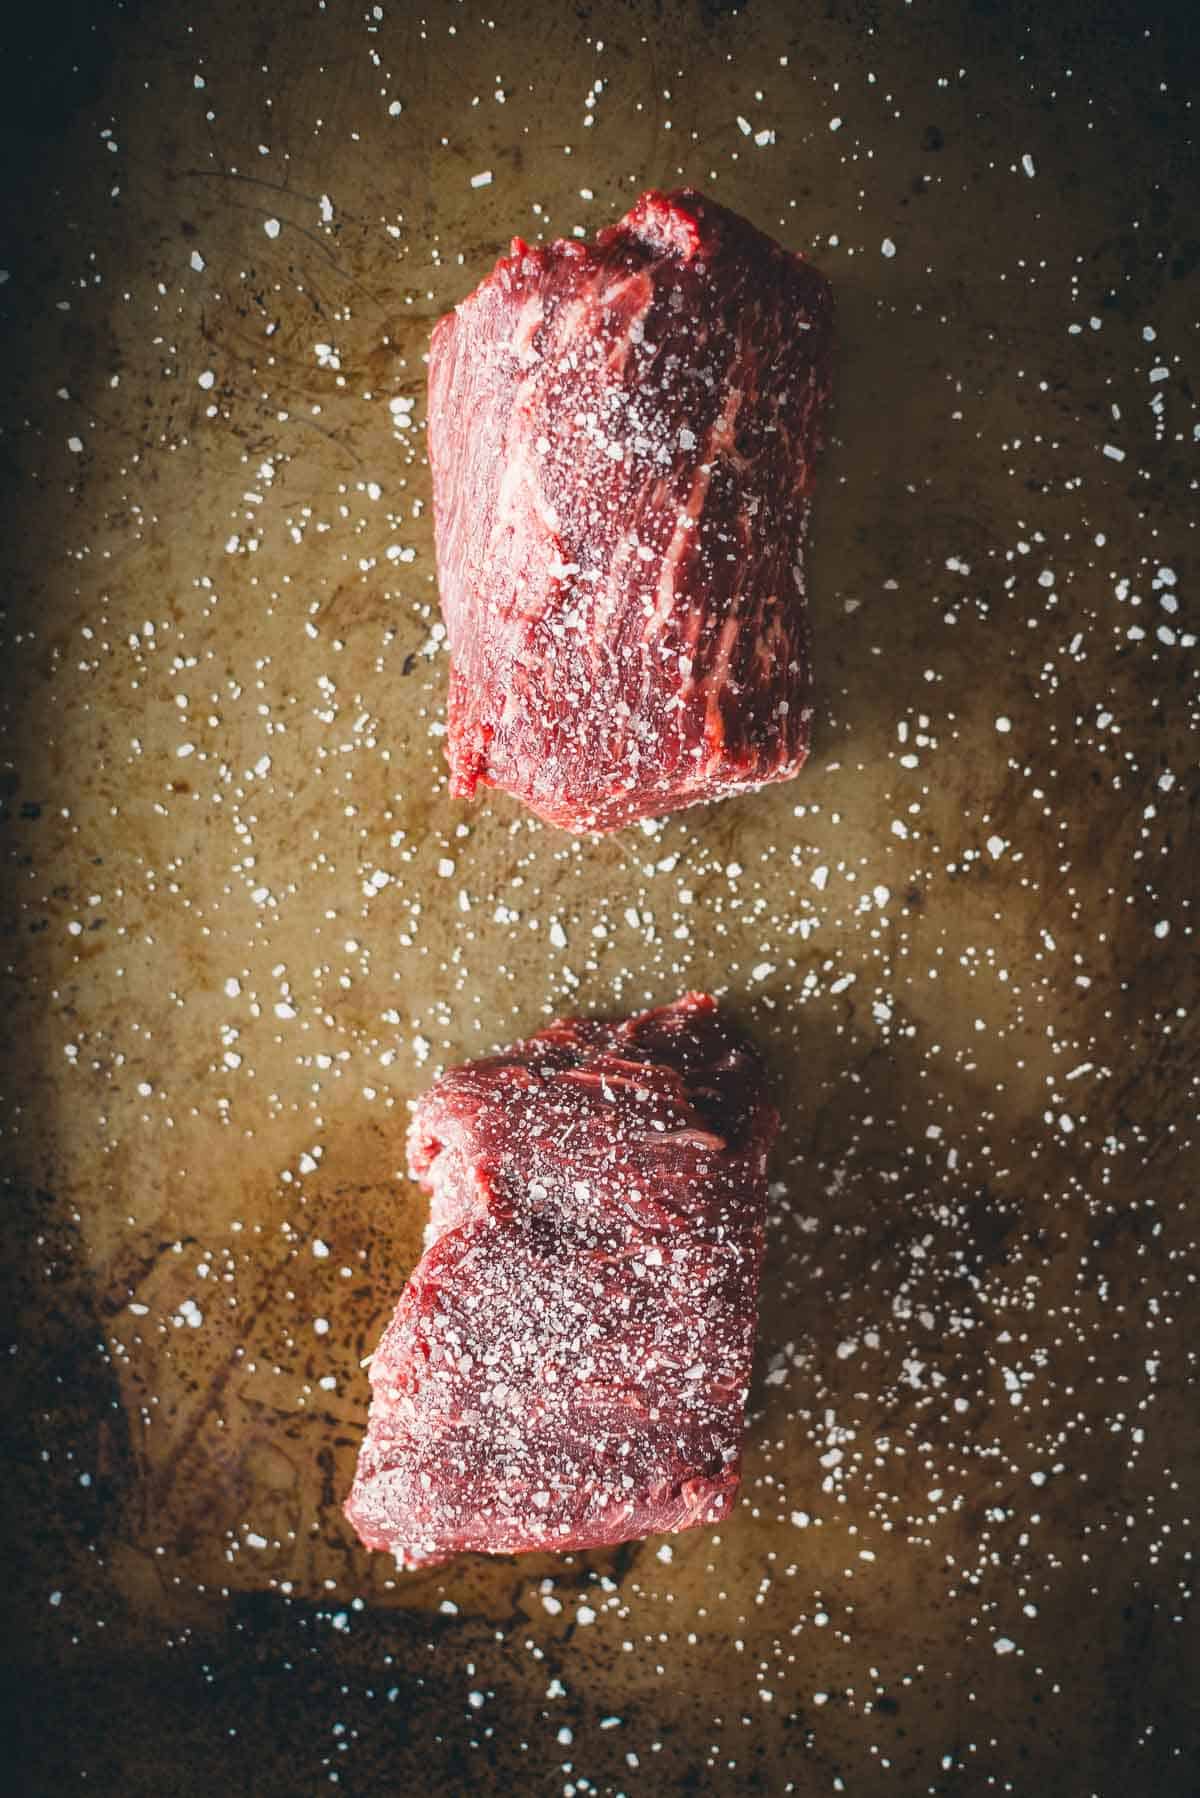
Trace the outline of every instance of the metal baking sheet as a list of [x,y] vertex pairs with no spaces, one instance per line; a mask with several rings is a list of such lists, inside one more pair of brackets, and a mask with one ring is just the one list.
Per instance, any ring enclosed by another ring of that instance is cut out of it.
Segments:
[[[9,1046],[4,1139],[15,1657],[29,1790],[353,1792],[1188,1792],[1197,1408],[1191,1347],[1195,1284],[1195,182],[1181,9],[1082,6],[596,4],[179,6],[139,14],[108,8],[35,35],[30,91],[14,100],[0,304],[8,347],[4,809]],[[424,352],[431,324],[521,236],[591,234],[649,187],[694,183],[812,258],[834,283],[839,313],[834,439],[820,474],[809,575],[818,678],[814,756],[797,782],[600,841],[569,839],[496,796],[464,807],[444,787],[444,689],[424,441]],[[763,1047],[786,1126],[777,1157],[742,1503],[723,1528],[566,1558],[474,1559],[407,1576],[359,1549],[340,1514],[368,1404],[363,1366],[417,1254],[425,1203],[403,1175],[407,1106],[440,1068],[567,1014],[635,1010],[695,987],[721,993]]]

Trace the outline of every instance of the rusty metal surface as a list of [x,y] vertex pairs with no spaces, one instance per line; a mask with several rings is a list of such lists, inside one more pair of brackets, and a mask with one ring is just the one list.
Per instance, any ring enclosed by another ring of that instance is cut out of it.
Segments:
[[[9,1666],[20,1789],[136,1793],[365,1791],[1186,1793],[1194,1789],[1195,1207],[1195,172],[1184,12],[1126,7],[587,5],[273,8],[218,5],[74,14],[34,43],[35,81],[11,112],[0,309],[7,348],[3,809],[8,1040],[3,1116]],[[819,263],[840,304],[835,435],[819,488],[810,576],[819,686],[814,758],[797,783],[600,842],[568,840],[497,797],[467,809],[446,797],[421,359],[431,321],[482,276],[510,236],[597,229],[647,185],[699,184]],[[361,1367],[417,1253],[425,1205],[401,1174],[407,1105],[437,1069],[566,1013],[632,1010],[690,987],[722,991],[766,1050],[783,1113],[742,1504],[723,1529],[562,1559],[482,1560],[408,1576],[358,1549],[340,1514],[368,1399]]]

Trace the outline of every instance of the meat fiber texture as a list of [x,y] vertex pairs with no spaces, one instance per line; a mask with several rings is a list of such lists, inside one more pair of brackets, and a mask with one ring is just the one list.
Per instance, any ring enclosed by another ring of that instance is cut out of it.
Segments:
[[429,425],[439,584],[451,655],[447,741],[453,793],[469,797],[481,783],[505,790],[550,822],[575,831],[602,831],[796,775],[808,755],[811,708],[803,553],[813,472],[830,385],[831,291],[822,275],[738,216],[689,188],[667,195],[651,191],[592,244],[566,239],[536,249],[514,238],[511,253],[433,332],[429,365]]
[[432,1194],[425,1248],[371,1362],[372,1407],[346,1514],[367,1547],[391,1551],[403,1568],[434,1565],[463,1550],[503,1553],[577,1549],[721,1521],[735,1502],[755,1329],[766,1195],[765,1164],[778,1119],[764,1099],[760,1060],[707,996],[690,994],[670,1006],[616,1023],[559,1021],[507,1051],[448,1071],[419,1102],[409,1134],[410,1171]]

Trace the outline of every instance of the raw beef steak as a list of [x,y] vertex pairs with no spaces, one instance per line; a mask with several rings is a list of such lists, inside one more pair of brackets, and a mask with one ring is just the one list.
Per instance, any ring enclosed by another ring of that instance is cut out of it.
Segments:
[[371,1362],[372,1404],[346,1514],[367,1547],[390,1550],[406,1568],[438,1563],[461,1549],[501,1553],[582,1548],[719,1521],[729,1513],[738,1486],[745,1403],[755,1330],[765,1202],[765,1162],[778,1119],[764,1099],[761,1063],[705,995],[689,995],[671,1006],[617,1023],[559,1021],[506,1052],[448,1071],[419,1103],[409,1135],[410,1170],[432,1193],[426,1247]]
[[429,429],[440,589],[451,654],[448,749],[453,793],[470,796],[480,782],[506,790],[549,821],[575,831],[603,830],[797,774],[807,755],[811,706],[802,555],[813,470],[830,383],[831,293],[825,278],[735,214],[687,188],[668,195],[651,191],[592,244],[566,239],[535,249],[514,238],[511,253],[433,332],[429,366]]

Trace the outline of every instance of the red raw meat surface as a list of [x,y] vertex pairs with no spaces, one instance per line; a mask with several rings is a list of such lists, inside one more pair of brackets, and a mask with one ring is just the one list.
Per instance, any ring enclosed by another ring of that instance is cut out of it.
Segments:
[[371,1362],[371,1411],[346,1514],[366,1546],[391,1551],[405,1568],[435,1564],[464,1549],[500,1553],[581,1548],[717,1522],[731,1510],[739,1480],[745,1405],[755,1334],[766,1193],[765,1164],[778,1119],[763,1095],[762,1064],[708,996],[689,994],[671,1006],[620,1022],[560,1021],[505,1052],[447,1071],[419,1103],[408,1138],[411,1171],[432,1194],[426,1246]]
[[819,273],[738,216],[692,190],[644,194],[625,218],[589,243],[565,239],[537,248],[514,238],[511,253],[433,332],[429,368],[429,425],[439,584],[451,655],[447,741],[453,793],[469,797],[480,783],[504,789],[555,825],[597,832],[796,775],[807,756],[811,713],[803,555],[813,471],[830,384],[831,289]]

